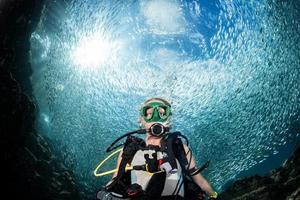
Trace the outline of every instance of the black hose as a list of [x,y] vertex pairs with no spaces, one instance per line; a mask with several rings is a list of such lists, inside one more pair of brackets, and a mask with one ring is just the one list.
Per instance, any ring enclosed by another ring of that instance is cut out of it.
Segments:
[[146,129],[141,129],[137,130],[126,133],[115,140],[113,142],[106,150],[106,152],[110,152],[114,150],[123,145],[125,144],[123,143],[124,144],[120,144],[114,147],[115,144],[122,139],[130,135],[135,134],[144,134],[146,133]]

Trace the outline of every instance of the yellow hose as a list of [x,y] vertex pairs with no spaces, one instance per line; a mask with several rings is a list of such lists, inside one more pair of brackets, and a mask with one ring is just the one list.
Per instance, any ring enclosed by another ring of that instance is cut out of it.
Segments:
[[[99,163],[99,164],[94,171],[94,176],[99,177],[107,175],[112,174],[118,171],[118,168],[107,171],[101,173],[97,173],[103,164],[113,156],[118,153],[122,151],[122,148],[121,148],[117,150],[112,153]],[[148,165],[146,165],[146,171],[147,171],[149,176],[151,176],[157,173],[165,172],[163,171],[165,170],[156,171],[158,172],[152,172],[154,173],[149,172],[148,167]],[[131,170],[133,170],[133,167],[127,164],[125,168],[126,171]]]
[[[111,174],[117,172],[118,170],[117,168],[115,169],[100,173],[97,173],[103,164],[109,159],[116,154],[122,151],[122,148],[121,148],[117,150],[112,153],[99,163],[99,164],[94,171],[94,176],[99,177]],[[126,170],[132,170],[133,168],[131,166],[127,165],[125,169]]]

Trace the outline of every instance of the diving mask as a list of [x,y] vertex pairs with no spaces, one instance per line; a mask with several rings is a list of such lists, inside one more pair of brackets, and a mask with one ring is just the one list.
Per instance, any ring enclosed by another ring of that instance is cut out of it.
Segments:
[[171,114],[172,114],[171,111],[170,106],[160,102],[152,102],[148,104],[141,108],[140,113],[140,114],[144,119],[147,122],[166,122]]

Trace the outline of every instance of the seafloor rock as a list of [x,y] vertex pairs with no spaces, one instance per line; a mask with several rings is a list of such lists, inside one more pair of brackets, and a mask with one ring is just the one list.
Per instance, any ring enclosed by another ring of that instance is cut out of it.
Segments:
[[61,166],[61,165],[53,154],[46,141],[41,135],[37,134],[33,127],[34,121],[34,115],[36,111],[35,104],[21,90],[16,80],[14,80],[12,74],[6,71],[1,69],[0,77],[1,81],[0,93],[1,97],[0,105],[1,111],[0,116],[1,124],[0,128],[1,138],[1,155],[2,161],[1,170],[2,174],[1,181],[2,179],[1,195],[8,195],[12,198],[21,199],[79,199],[79,194],[72,173]]
[[224,191],[221,195],[221,200],[300,200],[300,146],[289,159],[279,168],[270,172],[267,176],[259,176],[257,175],[241,179],[235,182]]
[[45,138],[38,134],[34,128],[35,115],[38,110],[35,103],[32,99],[32,92],[30,80],[31,73],[31,68],[29,60],[29,38],[36,25],[42,9],[43,1],[37,0],[4,0],[0,2],[0,121],[1,175],[1,193],[2,199],[41,199],[45,200],[52,199],[58,200],[69,199],[75,200],[80,198],[72,173],[65,168],[56,158],[50,148]]

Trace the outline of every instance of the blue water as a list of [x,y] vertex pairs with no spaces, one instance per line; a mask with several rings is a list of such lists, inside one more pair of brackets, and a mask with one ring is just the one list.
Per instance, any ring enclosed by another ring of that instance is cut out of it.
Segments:
[[[39,24],[31,38],[31,61],[33,68],[32,84],[39,109],[39,114],[36,126],[40,133],[48,138],[57,155],[68,168],[72,169],[83,191],[92,193],[111,177],[95,178],[92,173],[97,164],[105,155],[104,150],[115,138],[124,133],[138,128],[138,108],[145,99],[156,96],[172,101],[173,114],[172,118],[173,130],[179,130],[190,138],[191,146],[199,165],[209,159],[212,165],[203,173],[215,189],[221,190],[226,184],[242,176],[258,173],[263,174],[269,170],[280,165],[291,153],[299,138],[300,102],[300,65],[299,54],[300,37],[299,6],[297,2],[273,1],[190,1],[162,0],[118,1],[74,0],[67,3],[60,1],[47,1]],[[115,162],[111,162],[107,168],[113,168]]]

